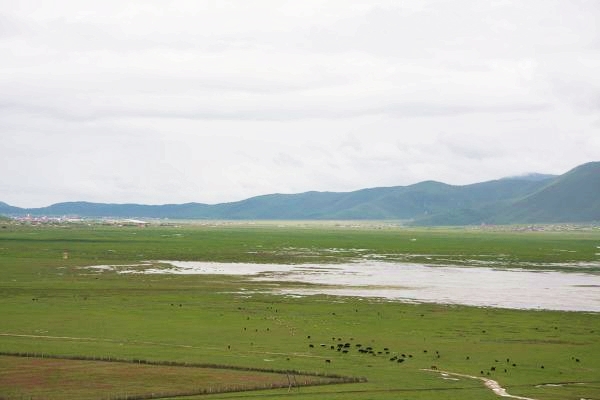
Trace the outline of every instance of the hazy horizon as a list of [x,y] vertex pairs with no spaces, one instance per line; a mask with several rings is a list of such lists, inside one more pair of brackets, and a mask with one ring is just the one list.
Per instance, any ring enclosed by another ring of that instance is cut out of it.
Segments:
[[[11,206],[28,209],[31,208],[43,208],[56,204],[72,202],[75,203],[80,202],[89,203],[112,204],[131,204],[155,206],[194,203],[212,205],[228,203],[232,203],[249,199],[250,197],[217,203],[204,203],[197,201],[192,201],[180,203],[171,202],[161,203],[154,203],[134,202],[120,203],[112,201],[104,202],[95,202],[82,199],[72,199],[50,204],[40,205],[42,206],[24,207],[17,204],[7,204]],[[453,186],[467,186],[482,183],[505,179],[513,179],[526,178],[530,176],[559,176],[563,174],[546,174],[534,172],[523,173],[523,174],[507,176],[487,181],[473,182],[462,185],[452,185],[445,182],[434,181],[443,184],[447,184]],[[308,191],[289,193],[277,192],[263,193],[251,197],[256,197],[281,194],[288,195],[299,194],[313,192],[327,192],[334,193],[334,191],[324,190],[323,191],[307,190]],[[405,185],[384,186],[387,187],[402,187],[416,185],[425,182],[431,182],[435,180],[426,180],[412,183]],[[382,187],[366,187],[353,190],[345,191],[336,191],[336,193],[345,193],[367,189],[384,188]],[[0,201],[6,203],[1,198]]]
[[237,201],[263,194],[315,191],[347,192],[372,187],[405,186],[427,180],[463,185],[529,173],[560,174],[600,156],[600,43],[597,26],[600,3],[562,0],[550,3],[541,0],[489,2],[471,0],[406,2],[372,1],[318,1],[212,2],[108,1],[96,4],[65,0],[48,3],[0,1],[0,48],[5,55],[0,62],[0,128],[2,143],[0,201],[19,207],[41,207],[65,201],[158,204],[195,202],[209,204]]

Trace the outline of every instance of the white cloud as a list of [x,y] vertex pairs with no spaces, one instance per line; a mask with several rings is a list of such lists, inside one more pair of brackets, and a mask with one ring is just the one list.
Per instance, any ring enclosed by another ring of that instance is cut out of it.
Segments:
[[527,172],[562,173],[576,165],[599,158],[600,48],[596,27],[600,9],[593,1],[454,1],[395,2],[367,1],[164,2],[160,1],[51,2],[1,2],[0,32],[0,138],[2,142],[0,200],[19,206],[41,206],[64,200],[157,203],[234,201],[258,194],[315,190],[343,191],[376,186],[405,185],[428,179],[463,184]]

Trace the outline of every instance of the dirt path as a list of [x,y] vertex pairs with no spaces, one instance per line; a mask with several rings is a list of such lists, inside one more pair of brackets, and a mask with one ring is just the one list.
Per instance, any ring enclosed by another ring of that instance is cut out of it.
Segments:
[[500,386],[500,385],[497,381],[487,378],[457,373],[434,369],[422,369],[425,371],[438,373],[444,376],[453,376],[466,378],[480,380],[484,382],[485,386],[494,392],[497,396],[523,400],[538,400],[532,398],[513,395],[507,393],[506,389]]

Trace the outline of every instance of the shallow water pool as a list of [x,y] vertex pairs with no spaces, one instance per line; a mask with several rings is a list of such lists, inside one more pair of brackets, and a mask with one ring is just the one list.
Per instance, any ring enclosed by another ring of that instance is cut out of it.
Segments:
[[600,312],[600,275],[590,273],[529,270],[497,269],[486,267],[430,266],[420,264],[372,261],[364,261],[341,264],[304,264],[296,265],[167,261],[157,261],[156,264],[169,264],[167,268],[151,268],[145,263],[141,269],[124,269],[122,273],[247,275],[251,279],[259,281],[300,282],[318,285],[310,288],[287,287],[283,284],[273,291],[283,295],[301,295],[324,294],[332,295],[382,298],[396,301],[444,303],[519,309],[539,309]]

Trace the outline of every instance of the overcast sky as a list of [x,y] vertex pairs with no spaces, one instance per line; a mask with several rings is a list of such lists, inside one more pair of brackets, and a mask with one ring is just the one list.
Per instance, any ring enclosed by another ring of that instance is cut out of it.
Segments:
[[406,185],[429,179],[460,185],[531,172],[560,174],[582,163],[600,160],[600,4],[597,0],[317,1],[46,1],[0,0],[0,200],[20,207],[39,207],[62,201],[127,202],[154,204],[194,202],[211,203],[234,201],[266,193],[297,193],[311,190],[348,191],[369,187]]

